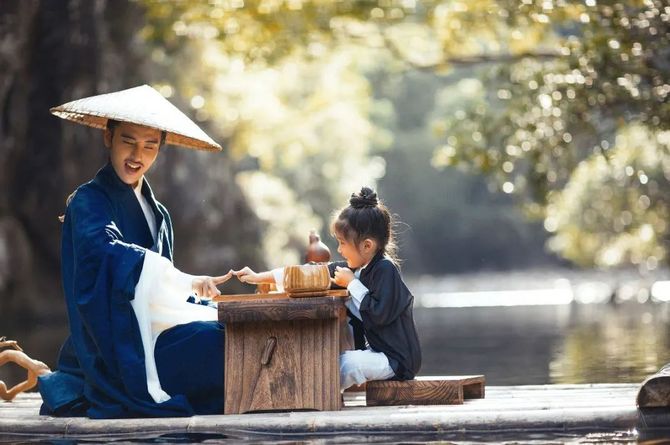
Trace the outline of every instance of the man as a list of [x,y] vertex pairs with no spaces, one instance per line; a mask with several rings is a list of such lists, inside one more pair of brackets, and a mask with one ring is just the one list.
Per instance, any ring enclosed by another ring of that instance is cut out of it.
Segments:
[[192,276],[181,272],[172,265],[173,232],[169,212],[156,200],[144,175],[153,165],[164,141],[187,147],[214,151],[222,149],[188,118],[151,87],[144,86],[74,101],[51,110],[56,116],[104,129],[104,143],[109,151],[109,161],[92,180],[79,187],[68,200],[62,232],[62,276],[71,333],[61,350],[56,371],[39,378],[39,387],[43,400],[42,413],[59,416],[86,415],[93,418],[113,418],[159,416],[182,416],[223,412],[223,327],[218,324],[215,308],[187,302],[191,294],[207,298],[220,294],[216,286],[228,280],[231,272],[220,277]]

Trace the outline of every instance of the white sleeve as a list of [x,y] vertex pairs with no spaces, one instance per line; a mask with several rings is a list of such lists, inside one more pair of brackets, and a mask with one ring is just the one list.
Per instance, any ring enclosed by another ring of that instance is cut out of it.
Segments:
[[360,320],[362,320],[360,313],[360,306],[362,301],[365,296],[369,291],[362,283],[359,279],[354,279],[348,284],[347,289],[351,297],[347,300],[345,304],[349,310],[354,316]]
[[282,267],[274,269],[271,272],[275,280],[275,284],[278,292],[284,292],[284,284],[283,286],[284,278],[284,269],[285,268]]
[[169,395],[161,388],[155,361],[154,350],[156,340],[161,332],[174,326],[194,321],[218,319],[217,309],[210,307],[186,302],[191,292],[191,284],[193,277],[176,269],[168,259],[150,250],[146,250],[141,274],[135,289],[134,299],[131,301],[138,323],[145,353],[145,364],[148,391],[156,403],[160,403],[170,399]]
[[368,288],[358,279],[354,279],[348,284],[347,288],[351,296],[351,299],[357,309],[359,309],[363,299],[369,292]]

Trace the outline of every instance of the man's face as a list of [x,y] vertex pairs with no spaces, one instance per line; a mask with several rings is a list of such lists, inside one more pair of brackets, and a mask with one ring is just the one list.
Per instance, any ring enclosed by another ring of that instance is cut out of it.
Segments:
[[107,129],[104,133],[105,144],[110,150],[111,163],[118,177],[126,184],[136,187],[140,179],[150,168],[157,157],[160,146],[161,134],[159,130],[128,123],[121,122],[114,128],[113,133]]

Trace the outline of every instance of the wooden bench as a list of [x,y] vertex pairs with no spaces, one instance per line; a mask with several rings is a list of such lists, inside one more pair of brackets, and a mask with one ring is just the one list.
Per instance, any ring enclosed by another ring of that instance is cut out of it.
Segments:
[[425,376],[406,381],[368,381],[366,387],[366,406],[405,405],[427,405],[462,404],[464,399],[485,398],[485,375],[473,375],[471,376]]

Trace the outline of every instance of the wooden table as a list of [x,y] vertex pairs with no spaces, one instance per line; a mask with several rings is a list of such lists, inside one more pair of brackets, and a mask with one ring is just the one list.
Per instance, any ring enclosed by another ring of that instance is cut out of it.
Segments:
[[340,325],[346,317],[345,299],[347,295],[345,291],[330,291],[324,296],[293,298],[284,293],[236,295],[217,297],[219,321],[226,324],[225,351],[225,414],[280,410],[340,410],[341,398],[339,377]]

